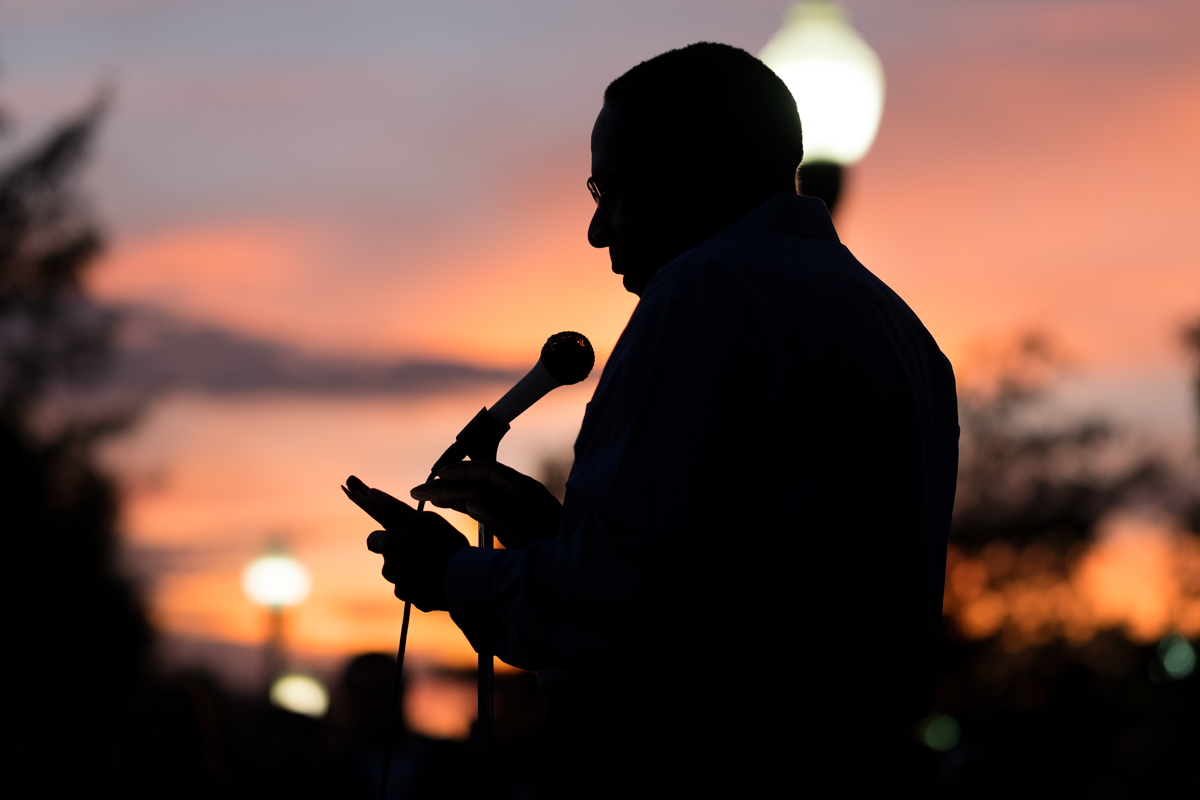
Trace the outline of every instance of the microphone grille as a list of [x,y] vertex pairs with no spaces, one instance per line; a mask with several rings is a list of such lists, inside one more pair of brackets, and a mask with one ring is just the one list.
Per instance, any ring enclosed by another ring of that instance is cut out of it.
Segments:
[[541,362],[554,379],[562,385],[569,385],[577,383],[587,378],[595,363],[594,351],[588,339],[578,332],[565,331],[551,335],[541,349],[540,358]]

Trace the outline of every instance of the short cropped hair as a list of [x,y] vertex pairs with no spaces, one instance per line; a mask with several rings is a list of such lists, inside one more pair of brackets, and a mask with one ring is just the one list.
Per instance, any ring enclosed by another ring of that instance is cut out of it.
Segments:
[[782,188],[792,185],[803,154],[802,129],[795,102],[785,83],[767,66],[744,50],[723,43],[701,42],[667,52],[636,65],[608,85],[603,101],[636,122],[641,147],[654,158],[678,163],[693,162],[723,184],[758,184]]

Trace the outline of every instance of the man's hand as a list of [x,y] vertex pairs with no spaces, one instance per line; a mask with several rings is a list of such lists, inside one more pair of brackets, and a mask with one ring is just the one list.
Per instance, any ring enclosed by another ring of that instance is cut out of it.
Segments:
[[454,509],[484,523],[506,548],[521,548],[533,542],[553,538],[559,531],[562,507],[558,500],[538,481],[497,462],[468,461],[449,465],[438,472],[436,479],[413,489],[411,495],[414,499],[428,501],[439,507]]
[[423,611],[446,610],[445,579],[450,559],[460,548],[468,546],[466,538],[446,520],[434,512],[419,512],[401,501],[379,490],[370,488],[351,475],[344,490],[351,499],[386,529],[371,533],[367,540],[368,550],[384,555],[383,578],[394,584],[396,597],[411,602]]

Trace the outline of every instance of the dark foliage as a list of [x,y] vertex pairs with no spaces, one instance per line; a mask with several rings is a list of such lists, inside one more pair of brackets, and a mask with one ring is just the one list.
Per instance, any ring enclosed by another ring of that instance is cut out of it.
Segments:
[[76,183],[103,109],[98,103],[0,171],[0,498],[8,551],[4,581],[9,600],[10,701],[6,710],[5,753],[8,774],[48,795],[103,785],[112,771],[130,703],[141,685],[151,631],[137,594],[115,567],[118,490],[94,460],[97,441],[129,424],[130,415],[51,413],[50,398],[63,387],[84,385],[101,374],[108,355],[114,320],[87,300],[82,280],[102,248],[100,234],[78,198]]
[[[941,681],[934,716],[948,714],[961,725],[961,739],[944,753],[930,753],[934,766],[924,777],[927,796],[963,798],[1011,797],[1015,794],[1092,798],[1133,798],[1159,795],[1200,796],[1200,675],[1172,681],[1164,673],[1158,645],[1135,645],[1119,630],[1106,631],[1077,647],[1058,637],[1036,646],[1015,645],[1001,634],[980,640],[964,636],[948,617],[944,624]],[[1004,543],[1041,556],[1048,574],[1066,575],[1071,558],[1091,538],[1101,517],[1122,507],[1154,505],[1195,529],[1200,520],[1200,490],[1165,459],[1120,449],[1116,431],[1100,419],[1039,426],[1030,422],[1061,364],[1043,337],[1031,336],[1011,351],[987,392],[962,392],[963,460],[951,542],[968,556],[978,557],[988,543]],[[1200,324],[1187,334],[1200,357]],[[923,730],[920,724],[910,732],[916,740]]]
[[1088,540],[1097,522],[1108,513],[1123,506],[1151,503],[1175,511],[1191,497],[1170,468],[1157,454],[1122,454],[1119,433],[1103,418],[1087,418],[1055,423],[1031,424],[1030,415],[1048,395],[1051,382],[1062,361],[1044,335],[1027,335],[998,359],[997,372],[987,389],[960,391],[961,461],[951,542],[970,551],[997,540],[1019,545],[1041,542],[1061,551],[1076,542]]
[[[1200,423],[1200,318],[1183,330],[1182,335],[1183,342],[1193,358],[1194,366],[1194,371],[1192,383],[1193,393],[1197,421]],[[1200,453],[1200,424],[1197,425],[1197,448]]]
[[1130,798],[1166,795],[1200,796],[1200,730],[1194,723],[1200,708],[1200,682],[1195,675],[1181,681],[1164,680],[1155,645],[1135,646],[1117,631],[1104,632],[1082,647],[1072,647],[1060,640],[1014,653],[1006,650],[998,637],[982,640],[967,640],[947,626],[937,710],[961,722],[961,740],[946,752],[938,754],[928,796],[964,798],[1000,798],[1031,792],[1037,796],[1096,798]]

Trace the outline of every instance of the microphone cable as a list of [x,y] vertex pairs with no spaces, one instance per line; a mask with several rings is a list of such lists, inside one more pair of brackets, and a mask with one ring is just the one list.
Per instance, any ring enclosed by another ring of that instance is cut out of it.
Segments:
[[[391,762],[393,755],[392,751],[397,707],[402,680],[402,673],[411,613],[411,601],[405,599],[402,624],[392,688],[384,746],[384,755],[379,794],[379,800],[387,800],[387,791]],[[417,511],[422,513],[426,502],[422,500],[418,502]],[[431,481],[436,474],[432,472],[426,482]]]
[[402,672],[411,611],[411,601],[406,600],[404,604],[403,619],[396,666],[393,681],[385,740],[384,759],[379,794],[380,800],[386,800],[390,766],[392,758],[392,744],[394,733],[397,701],[402,680]]

